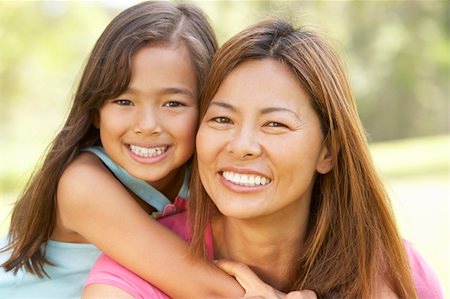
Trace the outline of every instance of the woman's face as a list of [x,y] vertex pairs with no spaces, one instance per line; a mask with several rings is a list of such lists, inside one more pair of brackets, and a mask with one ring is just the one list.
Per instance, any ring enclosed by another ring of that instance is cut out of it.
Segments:
[[222,214],[231,217],[247,219],[277,214],[282,215],[287,212],[309,211],[310,198],[316,172],[327,173],[331,168],[327,149],[322,144],[323,138],[319,119],[311,106],[308,96],[290,70],[280,62],[270,59],[247,61],[238,65],[224,80],[213,98],[201,123],[197,137],[197,144],[199,172],[204,187]]

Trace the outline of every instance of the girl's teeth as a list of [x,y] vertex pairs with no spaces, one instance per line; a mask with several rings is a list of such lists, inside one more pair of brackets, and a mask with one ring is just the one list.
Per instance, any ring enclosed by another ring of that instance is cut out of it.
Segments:
[[167,149],[167,147],[163,147],[147,148],[134,145],[130,145],[130,148],[133,153],[139,156],[144,157],[152,157],[160,155],[164,153]]
[[226,180],[238,185],[247,186],[251,187],[254,186],[262,186],[270,183],[272,181],[269,178],[255,175],[240,174],[227,171],[224,171],[222,175]]

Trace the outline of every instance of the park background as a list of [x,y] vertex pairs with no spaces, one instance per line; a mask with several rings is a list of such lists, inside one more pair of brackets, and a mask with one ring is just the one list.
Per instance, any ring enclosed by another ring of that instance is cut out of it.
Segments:
[[[344,59],[376,165],[391,195],[399,226],[404,237],[413,243],[438,274],[446,298],[450,298],[449,197],[450,139],[449,135],[450,5],[448,1],[194,1],[207,13],[216,32],[220,44],[245,27],[261,19],[275,15],[289,18],[297,24],[321,30],[330,37]],[[2,1],[0,6],[0,235],[4,237],[8,225],[10,209],[49,143],[61,127],[68,110],[83,64],[96,39],[107,24],[116,14],[137,1]]]

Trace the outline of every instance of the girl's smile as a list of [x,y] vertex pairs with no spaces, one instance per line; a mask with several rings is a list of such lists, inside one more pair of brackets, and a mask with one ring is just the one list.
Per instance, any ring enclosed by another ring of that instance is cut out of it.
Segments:
[[155,163],[163,159],[170,154],[169,151],[170,147],[166,145],[165,146],[145,147],[130,144],[129,147],[129,151],[131,158],[140,163]]
[[159,156],[163,154],[167,151],[168,147],[169,146],[150,147],[152,148],[143,147],[136,145],[132,145],[131,143],[130,148],[131,152],[140,157],[154,157]]

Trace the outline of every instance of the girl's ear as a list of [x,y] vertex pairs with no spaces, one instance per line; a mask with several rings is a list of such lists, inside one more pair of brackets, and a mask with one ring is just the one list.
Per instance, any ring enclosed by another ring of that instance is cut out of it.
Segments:
[[324,144],[321,150],[321,151],[316,168],[317,171],[321,174],[325,174],[329,172],[332,168],[333,166],[332,155],[328,145]]
[[92,112],[91,120],[92,118],[92,123],[95,128],[99,129],[100,125],[100,120],[99,111],[97,109]]

